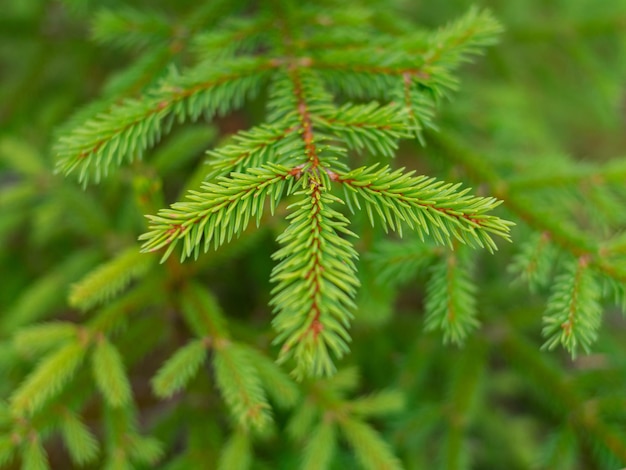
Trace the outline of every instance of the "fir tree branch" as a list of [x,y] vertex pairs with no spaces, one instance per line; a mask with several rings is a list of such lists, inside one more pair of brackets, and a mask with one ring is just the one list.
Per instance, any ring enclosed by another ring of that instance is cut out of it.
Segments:
[[375,269],[377,282],[389,285],[403,284],[409,281],[431,264],[434,258],[441,255],[442,248],[433,246],[432,244],[416,241],[399,242],[385,241],[374,246],[375,250],[367,256],[371,261]]
[[60,393],[62,389],[73,376],[85,357],[85,346],[77,342],[70,342],[41,360],[36,368],[14,392],[11,398],[11,408],[17,415],[33,414],[43,407],[49,400]]
[[348,406],[349,411],[354,415],[361,417],[369,417],[369,418],[399,413],[405,409],[406,401],[404,394],[400,390],[394,389],[388,389],[364,397],[360,397],[350,402]]
[[218,464],[217,470],[229,470],[233,469],[242,470],[248,470],[253,462],[252,447],[249,434],[245,429],[237,428],[231,435],[223,447],[220,454]]
[[250,357],[268,395],[280,408],[292,408],[300,398],[300,391],[298,387],[294,382],[275,362],[259,352],[255,350],[250,352]]
[[163,398],[169,398],[175,393],[184,388],[187,384],[197,373],[205,361],[207,356],[207,345],[205,340],[200,339],[192,341],[181,348],[163,364],[152,381],[152,387],[156,395]]
[[305,440],[319,415],[319,411],[315,403],[309,399],[305,399],[291,414],[289,421],[286,428],[287,433],[295,442],[301,442]]
[[61,416],[61,422],[60,426],[64,444],[68,451],[72,460],[75,464],[80,466],[94,462],[98,455],[99,449],[98,441],[82,420],[74,413],[68,409],[64,409]]
[[489,189],[500,199],[504,200],[506,208],[508,209],[536,231],[549,234],[550,239],[561,248],[577,258],[584,257],[589,260],[590,265],[600,272],[622,283],[626,283],[626,273],[604,258],[605,254],[594,241],[569,224],[565,228],[562,220],[541,214],[541,209],[525,199],[523,195],[516,191],[510,191],[506,181],[500,178],[496,170],[488,165],[488,160],[469,150],[469,146],[462,146],[451,136],[440,134],[432,137],[441,148],[445,150],[447,156],[461,164],[470,176],[489,185]]
[[371,155],[382,155],[390,158],[394,156],[398,146],[397,141],[402,138],[407,138],[411,135],[407,131],[403,113],[394,105],[379,106],[376,102],[364,105],[356,105],[348,104],[336,109],[332,114],[323,116],[313,115],[312,119],[315,126],[323,132],[333,134],[345,143],[349,148],[359,150],[366,149]]
[[128,437],[128,453],[131,460],[137,464],[154,468],[158,462],[162,459],[164,452],[163,447],[161,442],[155,438],[148,436],[144,436],[137,434],[135,434]]
[[301,468],[303,470],[321,470],[330,468],[336,449],[337,444],[336,429],[336,424],[330,419],[323,418],[321,423],[313,430],[304,450]]
[[155,438],[140,435],[137,429],[136,410],[131,406],[113,408],[107,407],[105,411],[107,415],[106,419],[108,440],[107,445],[107,455],[105,461],[106,468],[131,468],[136,464],[154,468],[163,455],[162,444]]
[[128,285],[131,281],[144,275],[152,265],[152,259],[142,254],[137,247],[132,247],[119,254],[111,260],[101,265],[91,272],[80,281],[71,287],[69,299],[70,305],[86,310],[116,295]]
[[373,428],[367,424],[357,419],[344,419],[339,421],[341,429],[347,440],[353,449],[359,461],[363,467],[368,470],[388,469],[391,470],[400,470],[402,467],[399,461],[393,454],[389,446]]
[[126,159],[131,161],[156,143],[164,132],[168,132],[175,119],[182,121],[190,119],[195,120],[203,113],[209,117],[241,105],[245,99],[255,94],[273,65],[265,59],[238,59],[230,63],[224,63],[218,72],[203,64],[179,77],[174,76],[167,79],[141,99],[129,99],[92,119],[60,138],[56,149],[58,170],[66,174],[79,170],[80,180],[86,182],[93,177],[97,181],[106,174],[113,163],[119,165]]
[[298,67],[292,67],[289,72],[289,78],[292,80],[296,111],[299,118],[301,130],[301,135],[304,145],[305,154],[312,170],[315,170],[319,164],[319,160],[318,151],[316,147],[313,129],[313,123],[311,113],[311,106],[307,101],[307,94],[311,96],[311,89],[307,87],[308,83],[304,82]]
[[552,350],[556,345],[561,344],[575,357],[579,347],[588,353],[591,345],[596,339],[601,320],[602,309],[599,303],[600,289],[596,282],[593,274],[589,268],[589,258],[581,257],[563,274],[557,280],[550,298],[544,318],[543,335],[547,338],[544,347]]
[[311,179],[309,189],[295,193],[304,198],[290,206],[295,211],[288,217],[291,221],[287,230],[277,238],[283,247],[272,256],[279,261],[272,273],[272,282],[277,283],[272,292],[273,296],[271,301],[276,313],[273,324],[278,333],[276,342],[283,343],[280,355],[281,362],[294,357],[297,363],[295,374],[300,378],[306,375],[329,375],[335,371],[329,352],[340,358],[347,352],[349,338],[346,328],[352,315],[348,309],[355,307],[353,300],[358,282],[355,275],[355,266],[353,261],[358,256],[351,244],[340,237],[338,233],[354,236],[347,228],[348,221],[342,214],[330,208],[331,203],[340,201],[325,191],[315,179]]
[[572,377],[557,367],[555,363],[546,358],[534,345],[529,344],[518,335],[508,333],[503,343],[501,349],[511,363],[522,372],[537,391],[537,396],[544,402],[544,406],[558,417],[562,417],[563,421],[569,421],[571,428],[576,434],[579,439],[586,440],[590,438],[603,445],[611,453],[622,461],[626,461],[626,446],[623,439],[617,438],[616,433],[605,424],[605,418],[598,416],[596,406],[590,406],[582,393],[582,389],[576,383],[573,387]]
[[408,120],[417,139],[424,145],[424,141],[422,131],[426,128],[436,129],[431,121],[434,115],[434,104],[433,100],[429,98],[423,90],[419,89],[419,85],[415,84],[410,74],[406,73],[402,77],[402,88],[397,94],[398,101],[403,103],[408,116]]
[[194,36],[192,48],[200,61],[212,60],[219,60],[245,54],[252,54],[259,46],[264,45],[264,40],[272,27],[273,18],[262,13],[252,18],[230,18],[218,28],[210,31],[206,31]]
[[11,464],[14,457],[15,451],[15,447],[14,436],[8,436],[2,435],[0,438],[0,465],[5,466]]
[[208,162],[209,170],[207,179],[227,175],[234,171],[241,172],[248,168],[258,168],[271,162],[286,165],[291,164],[292,154],[300,150],[300,140],[296,133],[298,127],[284,123],[278,123],[273,125],[264,125],[240,132],[233,137],[233,143],[217,149],[207,152],[210,158]]
[[47,453],[41,442],[40,436],[35,433],[32,433],[27,442],[22,446],[22,468],[31,470],[48,470],[51,468],[49,462]]
[[79,330],[74,323],[66,322],[48,322],[50,323],[37,324],[18,330],[13,338],[13,344],[18,351],[25,356],[35,356],[48,351],[72,339],[77,339]]
[[258,374],[251,362],[248,350],[227,340],[220,340],[215,345],[214,369],[216,384],[219,388],[223,398],[229,407],[235,419],[237,425],[245,429],[254,428],[261,430],[268,426],[271,420],[270,413],[270,408]]
[[359,208],[362,200],[372,225],[374,222],[374,214],[378,216],[384,227],[401,232],[403,223],[416,230],[423,240],[424,234],[431,234],[437,242],[451,246],[454,239],[470,246],[485,247],[491,251],[498,249],[489,233],[491,233],[510,241],[509,233],[512,223],[486,213],[502,203],[494,198],[486,198],[467,195],[469,189],[458,191],[460,184],[444,183],[425,176],[413,177],[414,172],[403,173],[403,169],[392,171],[386,166],[379,170],[376,165],[368,168],[363,167],[345,174],[335,175],[332,179],[342,184],[345,190],[346,200],[352,211],[354,206]]
[[92,37],[99,42],[112,44],[122,48],[132,48],[141,47],[167,40],[172,36],[173,29],[165,17],[155,12],[147,12],[126,7],[113,10],[104,9],[99,11],[94,18],[92,28]]
[[425,305],[426,320],[425,327],[427,331],[439,329],[443,331],[444,342],[463,343],[469,332],[478,327],[479,323],[476,317],[476,286],[472,280],[470,256],[463,250],[458,250],[441,257],[435,264],[427,286]]
[[557,250],[555,250],[551,243],[549,234],[544,232],[535,234],[523,244],[520,250],[514,258],[508,269],[520,279],[527,283],[532,291],[547,285],[550,279],[551,274],[556,261]]
[[107,334],[125,324],[129,316],[150,307],[162,305],[166,302],[165,292],[163,292],[157,287],[161,284],[153,278],[148,278],[141,283],[110,303],[110,304],[100,309],[87,324],[87,330],[95,334],[100,333]]
[[217,300],[207,289],[196,283],[192,283],[184,287],[182,299],[182,314],[189,328],[198,338],[202,338],[206,347],[208,340],[213,341],[225,339],[229,339],[230,337],[226,324],[226,320]]
[[127,376],[120,352],[110,341],[102,335],[97,341],[92,357],[92,368],[94,379],[100,391],[103,395],[108,405],[116,408],[128,405],[132,399],[132,392],[130,383]]
[[139,238],[144,241],[142,248],[143,252],[153,252],[168,247],[162,258],[162,262],[169,256],[178,242],[182,240],[183,246],[181,257],[182,261],[193,254],[197,257],[201,242],[204,241],[204,252],[208,251],[212,240],[215,248],[230,240],[248,225],[251,217],[255,217],[258,225],[264,208],[265,199],[269,197],[272,214],[281,197],[287,181],[291,187],[294,174],[292,170],[276,165],[267,165],[259,169],[251,169],[244,173],[233,173],[230,178],[220,177],[217,183],[202,183],[202,191],[190,191],[188,197],[189,201],[176,203],[169,209],[161,210],[157,216],[147,216],[151,222],[150,230]]
[[473,416],[483,381],[485,368],[489,359],[484,350],[483,343],[474,341],[465,348],[464,353],[453,365],[452,376],[449,386],[446,412],[446,424],[445,443],[441,448],[442,452],[440,459],[446,462],[446,468],[460,468],[473,466],[470,438],[473,421]]
[[475,55],[482,52],[484,47],[493,45],[504,29],[488,10],[481,11],[477,8],[471,8],[465,15],[437,32],[429,41],[431,48],[424,55],[424,59],[426,72],[431,74],[442,66],[452,67],[467,60],[469,55]]

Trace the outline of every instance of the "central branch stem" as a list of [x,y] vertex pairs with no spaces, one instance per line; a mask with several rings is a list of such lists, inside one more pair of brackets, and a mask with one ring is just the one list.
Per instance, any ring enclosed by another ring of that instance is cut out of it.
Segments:
[[290,76],[294,85],[294,93],[297,103],[297,110],[302,128],[302,136],[305,146],[305,150],[307,158],[311,164],[311,169],[314,170],[319,166],[319,159],[316,146],[314,142],[313,125],[311,115],[304,94],[300,72],[297,65],[290,66]]

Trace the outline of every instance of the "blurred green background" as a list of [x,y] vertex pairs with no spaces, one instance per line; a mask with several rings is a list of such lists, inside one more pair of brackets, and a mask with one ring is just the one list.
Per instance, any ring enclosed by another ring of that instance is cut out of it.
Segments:
[[[457,434],[472,451],[472,468],[493,469],[559,468],[566,469],[617,469],[626,464],[626,398],[626,338],[623,317],[609,309],[596,354],[572,363],[565,354],[540,352],[541,315],[546,292],[528,294],[526,286],[515,285],[505,269],[515,245],[485,262],[479,275],[482,328],[464,349],[442,346],[440,337],[421,333],[420,306],[424,295],[421,278],[391,292],[375,288],[376,271],[365,258],[362,274],[366,292],[360,300],[363,312],[355,327],[351,362],[360,364],[366,392],[394,383],[407,392],[411,409],[386,432],[409,468],[455,468],[445,457]],[[6,398],[31,366],[15,349],[10,338],[21,326],[50,319],[84,320],[67,306],[68,287],[101,260],[132,242],[144,227],[141,214],[155,211],[143,203],[153,171],[168,171],[164,184],[168,204],[191,174],[201,179],[203,151],[220,141],[218,135],[246,128],[264,112],[261,101],[216,123],[214,129],[199,124],[176,130],[147,159],[151,164],[138,163],[84,192],[75,181],[55,174],[51,149],[56,131],[79,108],[116,89],[115,74],[136,60],[137,52],[102,46],[90,37],[90,17],[98,7],[127,5],[158,10],[175,17],[194,11],[197,1],[104,2],[19,0],[2,2],[0,17],[0,395]],[[490,8],[506,29],[500,44],[462,70],[460,91],[443,105],[435,123],[442,129],[453,131],[474,151],[495,161],[504,175],[541,168],[548,172],[575,162],[600,163],[623,157],[626,146],[626,1],[558,0],[445,1],[435,2],[400,0],[392,3],[408,17],[426,27],[437,27],[461,15],[472,5]],[[257,342],[269,342],[268,283],[276,227],[269,227],[236,253],[223,255],[232,261],[222,266],[218,257],[200,262],[221,267],[205,273],[204,278],[219,294],[241,337]],[[427,147],[404,143],[399,156],[401,163],[467,182],[467,176],[441,157],[436,134],[426,134]],[[149,416],[159,416],[141,370],[154,370],[163,358],[144,358],[133,374],[140,408]],[[154,331],[154,338],[145,338],[136,330],[146,352],[151,350],[164,332]],[[67,468],[62,452],[49,449],[54,468]],[[595,414],[590,411],[598,397],[609,397],[611,405]],[[368,2],[383,12],[392,2]],[[244,296],[239,291],[242,283],[250,288]],[[620,224],[624,213],[614,214]]]

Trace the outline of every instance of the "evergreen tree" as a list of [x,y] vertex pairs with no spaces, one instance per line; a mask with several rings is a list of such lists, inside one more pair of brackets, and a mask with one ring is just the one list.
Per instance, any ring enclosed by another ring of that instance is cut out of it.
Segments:
[[0,334],[0,468],[282,468],[327,469],[517,468],[612,469],[626,465],[623,320],[617,310],[626,310],[625,159],[612,157],[622,148],[625,46],[619,31],[626,14],[622,1],[607,1],[602,12],[588,1],[549,4],[516,0],[487,9],[456,1],[430,7],[383,1],[237,1],[128,3],[72,1],[41,4],[33,0],[10,6],[0,24],[0,60],[17,64],[13,75],[0,83],[0,181],[1,301]]

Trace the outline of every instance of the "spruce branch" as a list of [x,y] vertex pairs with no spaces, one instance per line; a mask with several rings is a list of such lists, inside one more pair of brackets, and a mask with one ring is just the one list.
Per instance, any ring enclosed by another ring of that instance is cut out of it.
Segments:
[[231,341],[224,316],[215,298],[204,288],[196,284],[191,284],[184,289],[183,314],[191,330],[200,337],[179,350],[162,367],[152,381],[153,387],[157,395],[165,397],[170,396],[183,387],[197,373],[207,356],[207,350],[210,346],[214,354],[212,362],[216,385],[229,408],[236,425],[244,430],[254,429],[261,432],[271,423],[270,408],[266,395],[272,396],[279,405],[291,406],[298,396],[298,389],[277,366],[261,356],[259,352],[245,345]]
[[363,203],[373,226],[375,214],[386,228],[402,232],[402,224],[416,230],[422,239],[429,234],[439,243],[452,247],[452,241],[457,240],[470,246],[486,247],[490,252],[498,249],[490,234],[491,233],[510,241],[509,232],[513,223],[491,215],[485,215],[501,203],[498,199],[472,196],[468,195],[469,189],[458,191],[460,184],[445,183],[425,176],[413,177],[414,172],[403,173],[403,169],[392,171],[386,166],[380,169],[375,165],[369,168],[363,167],[344,174],[337,175],[335,179],[344,186],[345,199],[352,211]]
[[164,450],[161,442],[153,437],[138,435],[140,434],[133,434],[128,441],[128,452],[130,459],[138,464],[154,468],[155,465],[163,458]]
[[85,347],[78,342],[73,341],[44,357],[38,364],[36,368],[14,392],[11,398],[11,408],[17,415],[33,414],[43,407],[49,400],[59,394],[63,388],[73,376],[85,357]]
[[473,7],[462,17],[439,30],[436,34],[429,38],[429,46],[423,57],[425,65],[424,70],[429,76],[435,78],[435,82],[440,81],[439,85],[446,85],[452,81],[447,72],[451,66],[456,66],[460,63],[468,60],[470,56],[482,53],[485,47],[493,45],[503,30],[501,25],[488,10],[483,10]]
[[590,268],[590,260],[586,257],[582,257],[570,264],[567,271],[558,277],[547,306],[547,310],[544,316],[544,323],[543,334],[546,338],[545,348],[552,349],[559,344],[563,346],[575,357],[580,347],[588,353],[591,345],[596,340],[602,314],[602,309],[599,303],[600,290],[593,272]]
[[93,178],[97,181],[107,174],[112,164],[121,165],[124,160],[132,161],[159,141],[163,133],[167,133],[175,121],[197,120],[201,114],[211,117],[241,106],[244,100],[256,94],[272,65],[263,59],[245,59],[241,58],[225,65],[217,72],[205,65],[201,65],[179,76],[173,75],[166,79],[140,99],[129,99],[79,126],[60,138],[56,149],[58,170],[66,174],[78,171],[80,180],[86,183]]
[[514,258],[509,270],[517,276],[521,280],[527,283],[532,291],[547,285],[550,279],[554,265],[556,261],[557,250],[555,250],[551,243],[549,234],[544,232],[535,234],[523,244],[519,252]]
[[253,459],[252,452],[252,448],[249,435],[245,429],[237,428],[231,435],[221,451],[219,458],[217,470],[224,470],[239,469],[244,470],[249,469]]
[[224,314],[216,298],[207,289],[196,283],[189,283],[182,292],[182,311],[183,317],[190,330],[199,338],[203,340],[206,346],[207,340],[216,341],[230,338],[225,319]]
[[301,141],[295,132],[299,129],[284,122],[272,125],[264,125],[240,132],[234,136],[232,144],[207,152],[209,158],[207,162],[209,169],[206,179],[211,180],[218,176],[226,176],[233,172],[242,172],[249,168],[259,168],[271,162],[286,165],[291,164],[293,154],[299,150]]
[[484,352],[483,344],[478,341],[472,341],[464,351],[464,353],[454,364],[447,394],[448,395],[446,415],[447,419],[445,437],[445,443],[442,447],[441,460],[446,462],[447,467],[456,468],[473,465],[470,440],[470,431],[473,421],[473,417],[480,391],[483,384],[484,370],[487,365],[488,357]]
[[442,247],[436,247],[431,244],[414,240],[399,242],[386,240],[375,245],[374,250],[368,257],[372,264],[376,272],[376,282],[387,285],[395,285],[405,283],[409,281],[431,264],[434,258],[441,255]]
[[207,348],[206,341],[201,339],[192,341],[178,350],[175,354],[164,363],[152,380],[152,386],[156,395],[163,398],[168,398],[181,389],[183,389],[187,384],[197,373],[199,369],[205,361],[207,356]]
[[371,155],[379,155],[392,158],[397,150],[399,140],[411,136],[407,131],[404,116],[401,110],[395,105],[380,106],[376,102],[363,105],[346,104],[327,115],[321,115],[313,114],[312,119],[315,127],[326,133],[334,135],[346,144],[350,149],[365,150]]
[[400,470],[402,467],[399,461],[393,454],[390,447],[372,427],[362,421],[355,419],[344,419],[339,422],[342,432],[353,449],[361,465],[368,470],[386,469],[393,470]]
[[[439,135],[436,142],[445,150],[447,155],[462,165],[470,175],[489,184],[491,190],[505,201],[506,208],[517,216],[531,228],[549,239],[551,244],[580,261],[566,266],[566,273],[559,276],[547,309],[544,320],[544,334],[547,339],[545,347],[552,349],[558,344],[563,344],[574,356],[580,346],[585,351],[589,351],[590,345],[595,341],[602,311],[599,303],[603,292],[595,279],[597,275],[611,280],[606,283],[617,285],[626,284],[626,273],[620,260],[611,255],[611,242],[603,245],[567,220],[551,213],[546,213],[533,197],[521,188],[525,185],[514,185],[510,189],[507,181],[499,177],[497,170],[488,164],[489,160],[461,145],[453,137]],[[620,165],[614,165],[619,175]],[[604,289],[604,294],[608,294],[611,290]],[[516,264],[520,266],[518,256]]]
[[41,441],[40,437],[36,434],[32,434],[22,448],[22,468],[36,470],[47,470],[51,469],[47,453]]
[[261,11],[257,16],[246,18],[227,18],[220,27],[211,31],[203,31],[193,37],[192,49],[200,61],[210,61],[221,60],[239,55],[249,55],[262,46],[266,46],[268,33],[272,25],[273,17]]
[[60,428],[64,444],[68,451],[73,462],[77,465],[81,466],[92,462],[97,458],[99,450],[98,442],[90,430],[80,418],[76,414],[66,408],[62,413]]
[[132,468],[136,465],[154,467],[163,456],[163,447],[160,441],[155,438],[139,434],[137,427],[136,411],[133,405],[122,407],[105,407],[108,442],[106,448],[105,468]]
[[[361,23],[340,13],[329,28],[307,6],[281,9],[280,14],[271,5],[244,19],[218,21],[215,30],[191,36],[199,64],[178,74],[173,72],[138,99],[127,99],[72,130],[59,140],[58,168],[66,174],[76,170],[83,181],[100,177],[115,165],[141,157],[174,123],[228,112],[269,84],[266,122],[234,136],[230,144],[208,152],[209,172],[199,191],[189,191],[187,199],[150,216],[150,230],[141,236],[143,252],[163,251],[162,262],[181,244],[181,260],[220,246],[241,234],[253,217],[259,225],[267,200],[272,214],[285,193],[297,201],[291,205],[290,225],[278,239],[282,246],[274,256],[278,263],[272,272],[274,320],[281,361],[295,359],[296,376],[331,374],[335,370],[331,355],[339,359],[347,352],[350,339],[347,330],[355,306],[357,254],[349,240],[348,219],[330,205],[345,202],[353,212],[363,205],[372,223],[376,214],[385,229],[401,231],[404,224],[416,230],[422,239],[429,234],[439,243],[451,246],[454,240],[495,251],[494,235],[508,239],[511,223],[487,214],[500,203],[496,199],[469,196],[467,189],[377,165],[350,171],[348,149],[377,156],[393,157],[400,141],[430,126],[436,98],[453,87],[452,70],[482,46],[490,44],[500,29],[488,12],[470,11],[464,18],[428,38],[422,32],[398,43],[397,51],[389,51],[397,38],[386,30],[366,54],[355,54],[342,27],[359,29]],[[121,30],[136,22],[141,25],[136,38],[131,34],[124,40],[139,45],[152,26],[152,19],[112,14],[102,17],[100,31]],[[229,340],[195,313],[203,310],[187,305],[183,312],[209,341]],[[311,46],[323,28],[337,34],[337,47],[315,48]],[[337,89],[347,95],[395,102],[337,105]],[[184,381],[161,387],[164,394],[179,388],[196,368],[190,365]],[[367,32],[376,30],[376,18],[366,14]],[[332,194],[334,186],[344,186],[344,202]]]
[[126,287],[131,280],[139,278],[148,272],[153,260],[149,257],[142,255],[137,247],[132,247],[117,255],[111,260],[101,265],[91,272],[81,280],[72,286],[69,298],[69,305],[83,309],[88,309],[113,297]]
[[288,435],[296,442],[301,442],[305,440],[309,434],[320,414],[320,411],[313,400],[308,399],[303,401],[293,412],[290,417],[286,430]]
[[75,324],[68,322],[48,322],[50,323],[38,324],[23,328],[17,331],[13,339],[13,343],[16,349],[22,354],[27,357],[37,356],[63,344],[69,340],[77,339],[78,333],[78,329]]
[[229,407],[235,419],[235,424],[245,429],[254,428],[262,431],[271,421],[269,404],[262,386],[261,380],[250,359],[249,351],[237,344],[223,339],[215,345],[214,371],[216,383],[220,390],[223,398]]
[[97,42],[110,44],[126,49],[143,47],[169,39],[172,35],[173,30],[166,17],[158,13],[138,10],[128,7],[113,10],[102,9],[95,15],[92,26],[92,36]]
[[169,209],[161,210],[157,216],[147,216],[151,222],[150,231],[140,237],[144,241],[143,252],[152,252],[167,247],[162,262],[169,256],[178,242],[182,240],[183,246],[181,260],[191,256],[197,257],[202,241],[205,253],[211,247],[211,241],[216,249],[246,228],[253,216],[258,226],[264,209],[265,199],[269,199],[272,214],[285,189],[285,184],[289,183],[288,192],[294,177],[292,170],[276,165],[268,165],[259,169],[251,169],[244,173],[233,173],[230,178],[220,177],[217,183],[203,183],[201,191],[190,191],[187,202],[176,203]]
[[432,273],[427,285],[425,308],[426,317],[425,326],[426,331],[442,330],[444,341],[459,344],[463,343],[468,334],[479,325],[476,315],[476,288],[471,272],[472,262],[468,254],[461,249],[441,257],[433,266]]
[[337,443],[337,426],[332,420],[323,418],[321,422],[312,432],[303,453],[301,470],[321,470],[330,468],[336,449]]
[[403,103],[405,111],[408,116],[408,122],[416,138],[424,145],[425,143],[423,135],[423,131],[428,128],[437,130],[432,121],[434,114],[434,107],[435,103],[429,93],[427,88],[415,83],[410,74],[405,73],[402,78],[402,88],[397,90],[395,94],[395,98],[398,102]]
[[400,412],[404,410],[406,405],[406,399],[404,395],[400,390],[394,389],[390,389],[377,392],[368,396],[360,397],[354,400],[349,403],[349,409],[352,414],[357,416],[370,418],[380,416],[388,415]]
[[290,377],[273,361],[258,351],[251,351],[250,356],[254,366],[268,395],[277,406],[285,409],[292,408],[300,398],[300,391],[298,387]]
[[341,201],[325,191],[315,179],[311,179],[309,188],[295,194],[303,198],[289,207],[295,211],[289,215],[290,225],[278,238],[282,246],[272,257],[280,261],[273,270],[271,280],[277,284],[272,291],[273,297],[270,303],[274,307],[276,315],[272,323],[278,332],[276,341],[283,344],[280,356],[282,362],[293,356],[297,361],[295,373],[299,378],[308,375],[329,375],[335,371],[329,352],[340,358],[347,352],[349,337],[346,328],[352,316],[349,310],[355,306],[353,300],[358,282],[356,278],[354,260],[358,256],[351,244],[339,236],[339,233],[354,236],[347,228],[348,220],[340,213],[331,208],[330,204]]
[[92,369],[95,381],[98,388],[103,395],[108,405],[115,408],[127,406],[132,398],[132,393],[131,386],[128,379],[120,352],[108,339],[102,337],[98,339],[92,358]]

